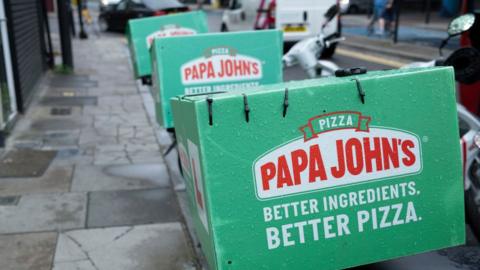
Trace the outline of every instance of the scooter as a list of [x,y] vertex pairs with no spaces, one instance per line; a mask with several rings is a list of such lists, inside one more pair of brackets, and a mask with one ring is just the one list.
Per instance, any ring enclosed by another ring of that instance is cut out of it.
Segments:
[[[467,110],[464,106],[457,104],[457,110],[458,114],[463,165],[465,196],[466,218],[477,238],[480,239],[480,120],[474,115]],[[438,66],[452,66],[455,71],[455,78],[457,82],[465,84],[472,84],[480,80],[480,52],[475,48],[470,47],[459,49],[453,52],[449,57],[425,62],[418,62],[407,65],[401,68],[433,67]],[[475,23],[480,23],[476,21],[474,14],[466,14],[455,19],[449,24],[448,31],[448,36],[441,44],[439,48],[440,56],[443,56],[442,50],[448,43],[451,38],[471,30]],[[480,33],[472,33],[475,35],[480,35]]]
[[311,78],[315,78],[321,76],[330,76],[334,75],[336,71],[340,69],[336,64],[331,61],[325,60],[320,60],[323,51],[327,49],[346,39],[336,34],[325,36],[323,31],[328,23],[341,11],[338,5],[334,5],[324,15],[326,19],[322,27],[322,31],[316,36],[302,40],[297,43],[283,56],[282,60],[284,68],[299,65],[307,74]]

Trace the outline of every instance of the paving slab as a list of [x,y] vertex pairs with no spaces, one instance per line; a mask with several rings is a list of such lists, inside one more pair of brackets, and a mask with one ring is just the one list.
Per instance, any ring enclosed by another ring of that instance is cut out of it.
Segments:
[[[122,86],[112,87],[94,88],[90,88],[91,93],[98,93],[102,95],[132,95],[137,93],[137,89],[134,87],[130,85],[131,86]],[[101,79],[108,79],[108,77],[103,76],[103,78],[98,78]],[[117,78],[118,78],[118,73],[117,75],[113,75]]]
[[51,270],[56,243],[57,235],[56,233],[30,233],[32,234],[0,235],[0,269],[5,270]]
[[46,106],[96,106],[98,102],[98,101],[96,96],[75,96],[71,97],[65,96],[46,96],[40,100],[40,104]]
[[172,190],[168,188],[162,189],[135,190],[123,191],[101,191],[89,193],[88,215],[87,228],[97,227],[118,226],[144,224],[174,222],[181,220],[181,215],[176,197]]
[[91,91],[89,91],[90,87],[62,87],[57,86],[53,87],[49,87],[47,90],[46,95],[50,97],[54,96],[57,97],[64,97],[85,96],[92,96]]
[[109,144],[107,143],[103,145],[99,144],[95,144],[94,164],[97,165],[126,164],[136,164],[153,163],[160,164],[164,163],[163,155],[158,146],[158,145],[151,142],[140,140],[134,144],[130,143],[126,144]]
[[70,148],[77,147],[79,141],[80,131],[69,131],[47,132],[42,135],[43,142],[42,149],[57,149]]
[[50,115],[55,116],[68,116],[72,114],[72,111],[71,107],[52,107],[50,110]]
[[63,230],[84,228],[85,224],[87,198],[85,193],[50,193],[48,194],[34,194],[21,196],[17,205],[7,206],[0,206],[0,234],[5,233],[11,233],[34,232]]
[[98,82],[94,81],[93,81],[86,75],[56,75],[51,78],[50,85],[54,86],[55,87],[94,87],[98,85]]
[[18,150],[13,150],[5,154],[0,160],[0,177],[37,177],[42,175],[47,169],[56,154],[56,151],[42,151],[26,149],[22,149]]
[[56,165],[61,166],[68,166],[75,165],[77,166],[93,164],[94,148],[90,147],[86,147],[82,148],[64,148],[58,150],[56,158],[52,161],[52,166]]
[[40,131],[28,131],[22,132],[15,136],[11,138],[13,146],[18,149],[29,149],[33,148],[37,149],[50,150],[55,149],[53,150],[68,148],[78,147],[78,145],[80,134],[80,130],[66,130]]
[[31,129],[38,131],[53,131],[66,130],[68,131],[80,129],[85,126],[84,125],[81,121],[79,121],[72,119],[68,119],[62,118],[64,119],[52,118],[47,118],[43,119],[39,119],[34,121],[31,126]]
[[27,194],[40,193],[61,192],[65,192],[69,191],[73,174],[73,166],[55,166],[51,165],[48,169],[41,177],[8,178],[0,178],[0,196],[22,195]]
[[117,165],[130,164],[131,162],[126,151],[122,149],[122,150],[99,151],[95,151],[94,160],[94,165]]
[[169,177],[165,164],[159,163],[161,164],[131,164],[117,165],[99,166],[85,165],[76,167],[72,185],[72,191],[92,191],[115,190],[148,189],[146,188],[162,188],[169,187]]
[[[33,106],[32,108],[31,106],[29,113],[30,113],[37,118],[50,118],[63,119],[72,117],[79,118],[82,116],[82,108],[80,107],[62,106]],[[52,112],[61,110],[65,110],[66,109],[70,111],[70,113],[68,114],[52,114]]]
[[194,261],[191,250],[188,244],[182,227],[179,222],[129,227],[121,227],[70,231],[59,235],[53,270],[71,270],[76,269],[91,270],[195,270]]
[[99,127],[123,125],[127,124],[130,125],[149,125],[149,123],[145,113],[138,113],[143,108],[130,108],[125,110],[132,113],[123,113],[125,112],[117,113],[113,113],[109,115],[95,115],[94,122],[94,127],[99,128]]
[[157,150],[135,150],[133,151],[127,151],[129,159],[130,159],[132,163],[136,164],[140,164],[148,162],[157,163],[163,163],[164,159],[161,151]]
[[84,147],[100,145],[105,145],[116,144],[118,143],[117,136],[117,127],[111,127],[108,128],[104,127],[100,127],[96,128],[90,127],[82,129],[79,140],[80,147]]

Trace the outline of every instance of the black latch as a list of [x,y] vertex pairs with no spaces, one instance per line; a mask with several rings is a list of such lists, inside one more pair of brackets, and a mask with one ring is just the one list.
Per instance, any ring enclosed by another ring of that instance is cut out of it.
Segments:
[[212,107],[213,99],[210,97],[208,97],[206,98],[208,107],[209,121],[209,125],[212,126],[213,124],[213,112]]
[[288,105],[289,107],[288,92],[288,87],[287,89],[286,87],[284,96],[283,109],[283,117],[285,118],[287,113]]
[[366,95],[364,90],[359,80],[355,78],[356,79],[351,79],[356,82],[357,91],[358,91],[362,104],[365,104],[365,95]]
[[243,95],[244,103],[244,109],[246,121],[248,124],[249,120],[249,116],[250,110],[248,103],[247,97],[244,93]]

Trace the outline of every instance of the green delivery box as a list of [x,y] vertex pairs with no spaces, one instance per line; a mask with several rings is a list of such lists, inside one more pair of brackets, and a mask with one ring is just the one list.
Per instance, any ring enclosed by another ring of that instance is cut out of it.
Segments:
[[191,35],[208,32],[208,29],[206,15],[200,11],[195,11],[171,15],[151,17],[131,20],[128,21],[127,36],[136,78],[138,78],[151,75],[151,63],[149,49],[152,43],[155,38],[169,37],[187,35]]
[[373,72],[355,77],[333,78],[266,86],[248,92],[176,97],[172,101],[179,151],[196,230],[211,269],[276,269],[318,270],[341,269],[462,244],[465,240],[463,187],[453,71],[450,67],[418,70]]
[[281,60],[283,49],[283,42],[282,33],[276,29],[266,31],[257,31],[228,33],[206,34],[184,37],[177,37],[166,39],[156,39],[151,51],[153,68],[152,81],[152,93],[156,102],[156,109],[157,119],[160,125],[166,128],[173,128],[173,120],[171,115],[170,98],[181,94],[203,94],[211,92],[223,92],[249,89],[255,86],[282,82],[282,65]]

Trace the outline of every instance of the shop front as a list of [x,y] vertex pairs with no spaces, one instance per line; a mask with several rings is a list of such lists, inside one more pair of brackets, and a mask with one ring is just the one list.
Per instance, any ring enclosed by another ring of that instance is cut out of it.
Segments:
[[0,148],[4,145],[5,134],[8,126],[16,115],[17,109],[13,78],[12,66],[10,54],[9,40],[8,39],[5,11],[3,1],[0,1]]

